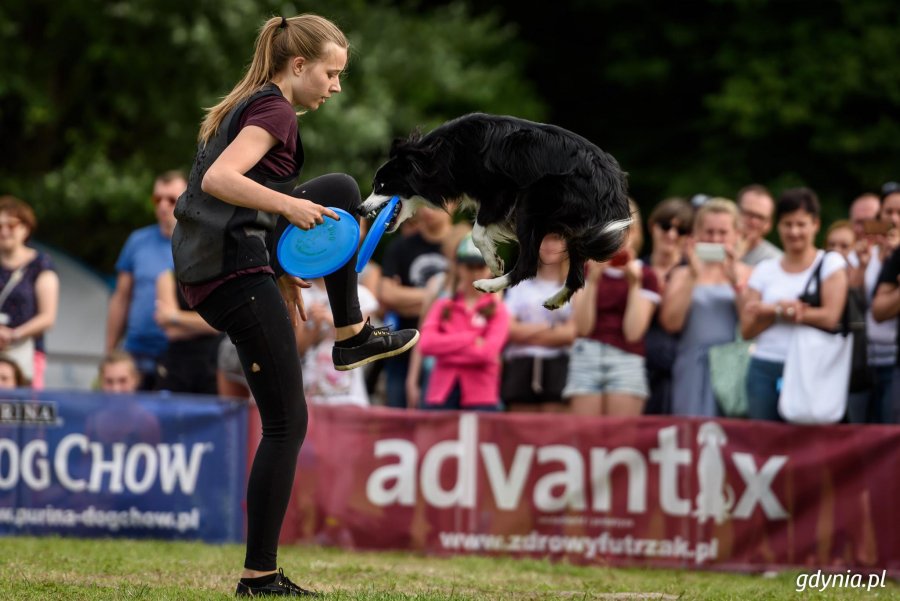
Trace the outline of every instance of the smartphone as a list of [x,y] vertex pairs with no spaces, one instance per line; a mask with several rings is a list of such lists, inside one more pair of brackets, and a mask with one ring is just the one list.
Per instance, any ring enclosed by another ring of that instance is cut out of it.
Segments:
[[887,233],[892,227],[892,222],[883,221],[876,219],[871,219],[863,221],[863,230],[866,235],[882,235]]
[[726,257],[726,253],[724,245],[716,243],[709,243],[697,242],[695,245],[695,252],[698,258],[704,262],[723,262]]

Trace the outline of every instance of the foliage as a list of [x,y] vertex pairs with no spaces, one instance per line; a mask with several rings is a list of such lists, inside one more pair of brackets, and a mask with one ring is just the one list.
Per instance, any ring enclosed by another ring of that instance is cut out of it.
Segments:
[[[733,197],[738,188],[753,181],[769,185],[776,193],[784,187],[802,184],[815,188],[826,203],[826,216],[846,213],[847,204],[863,191],[877,190],[883,182],[900,179],[900,35],[900,12],[891,0],[788,2],[773,0],[701,0],[689,2],[662,2],[658,0],[577,0],[547,5],[538,13],[525,12],[515,0],[499,0],[505,17],[519,23],[524,37],[537,48],[554,50],[536,55],[528,68],[550,108],[550,120],[583,134],[617,157],[630,176],[633,194],[646,210],[665,196],[690,196],[697,192]],[[577,69],[558,69],[561,57],[578,65]]]
[[351,63],[343,83],[344,91],[326,109],[300,117],[307,160],[304,178],[336,170],[354,175],[366,193],[372,173],[384,159],[391,139],[419,126],[430,127],[446,119],[469,111],[509,112],[540,119],[543,108],[521,74],[522,55],[516,43],[515,30],[490,14],[472,18],[462,4],[453,4],[420,14],[413,3],[404,7],[354,0],[328,3],[230,0],[187,2],[169,0],[74,1],[10,0],[0,5],[0,130],[0,190],[13,192],[33,204],[41,222],[38,238],[59,245],[108,271],[129,230],[153,220],[149,197],[154,174],[176,167],[189,168],[204,107],[213,105],[235,85],[250,58],[258,26],[270,15],[321,12],[340,24],[352,42]]
[[[447,601],[520,600],[547,601],[561,599],[598,600],[680,600],[787,601],[797,599],[796,574],[788,572],[769,577],[697,571],[689,569],[614,569],[601,564],[580,566],[537,560],[471,556],[442,559],[401,552],[355,552],[312,546],[283,546],[279,551],[279,563],[290,578],[302,586],[325,593],[324,599],[371,601]],[[4,537],[4,554],[0,555],[0,586],[5,598],[27,601],[54,599],[87,601],[135,599],[150,601],[174,600],[231,599],[243,556],[242,546],[111,538],[93,540]],[[889,578],[884,589],[845,589],[807,590],[805,594],[824,601],[844,599],[895,598],[900,588]],[[815,573],[815,568],[807,568],[805,573]]]

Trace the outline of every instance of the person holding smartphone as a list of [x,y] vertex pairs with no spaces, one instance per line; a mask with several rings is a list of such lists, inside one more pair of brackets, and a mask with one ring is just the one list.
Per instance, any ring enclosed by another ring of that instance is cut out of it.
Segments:
[[640,217],[637,206],[631,201],[633,221],[622,249],[607,262],[586,261],[586,285],[573,296],[573,314],[577,337],[571,352],[566,386],[561,395],[570,402],[571,413],[585,415],[637,416],[641,414],[649,392],[645,368],[645,349],[644,338],[660,299],[658,281],[652,268],[637,259],[642,242]]
[[879,281],[879,275],[898,242],[896,224],[900,223],[900,193],[891,198],[885,194],[880,197],[872,192],[858,196],[852,203],[849,212],[850,221],[857,235],[856,245],[847,258],[849,265],[849,285],[851,290],[858,290],[863,294],[867,304],[866,317],[866,359],[868,367],[868,385],[863,389],[851,391],[848,400],[848,418],[851,423],[884,423],[890,398],[890,391],[897,351],[896,330],[898,321],[894,318],[879,322],[873,315],[872,306]]
[[665,290],[660,311],[660,323],[667,331],[681,334],[673,367],[672,413],[676,415],[712,417],[720,414],[712,389],[709,365],[709,350],[711,346],[734,340],[738,321],[738,304],[741,292],[750,276],[751,268],[738,260],[735,248],[739,240],[737,206],[729,199],[713,198],[702,205],[697,212],[694,222],[694,240],[686,245],[687,264],[674,269],[669,284]]

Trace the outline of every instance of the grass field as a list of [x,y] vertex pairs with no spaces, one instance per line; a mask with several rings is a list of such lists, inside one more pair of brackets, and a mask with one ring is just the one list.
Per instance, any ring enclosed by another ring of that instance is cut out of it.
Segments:
[[[593,599],[606,600],[681,600],[704,599],[716,600],[849,599],[900,599],[900,587],[888,580],[887,587],[869,592],[853,589],[795,592],[797,573],[785,573],[770,578],[709,572],[585,567],[539,561],[476,557],[440,559],[405,553],[363,553],[324,548],[291,546],[280,549],[280,563],[289,577],[302,586],[326,593],[325,599],[397,601],[409,599],[443,601],[500,599],[505,600]],[[243,556],[242,546],[119,540],[88,540],[53,538],[0,538],[0,600],[190,600],[231,598]]]

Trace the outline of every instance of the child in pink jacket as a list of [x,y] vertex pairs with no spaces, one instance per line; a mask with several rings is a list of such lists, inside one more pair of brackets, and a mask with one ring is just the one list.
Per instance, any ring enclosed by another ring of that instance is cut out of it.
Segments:
[[468,234],[459,245],[456,254],[456,263],[449,278],[450,297],[439,299],[431,306],[422,325],[418,348],[422,355],[435,356],[435,364],[429,379],[425,402],[427,408],[497,411],[502,409],[499,395],[501,360],[501,352],[507,338],[509,322],[506,308],[498,295],[480,292],[473,287],[473,281],[492,277],[482,256]]

